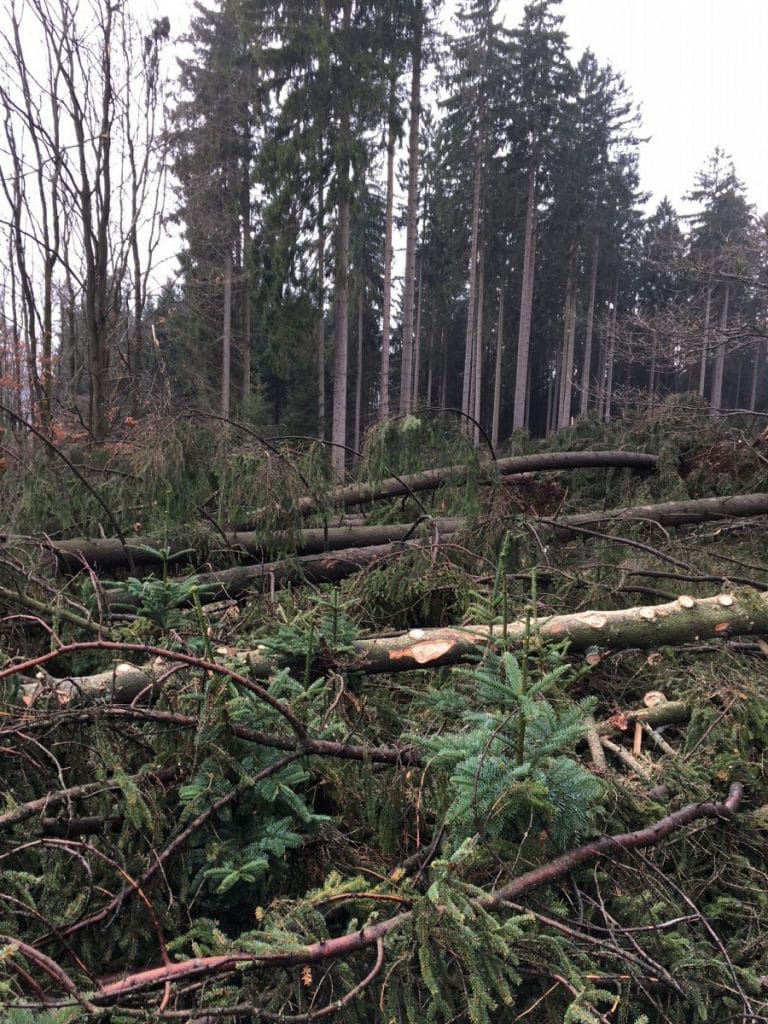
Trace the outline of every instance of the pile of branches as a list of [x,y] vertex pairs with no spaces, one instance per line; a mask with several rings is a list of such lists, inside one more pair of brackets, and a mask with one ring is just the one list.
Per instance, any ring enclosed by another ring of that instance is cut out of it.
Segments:
[[[768,498],[762,489],[694,497],[673,486],[670,501],[649,501],[645,484],[656,457],[613,450],[598,471],[619,473],[602,506],[573,512],[564,485],[530,475],[559,465],[594,466],[594,452],[469,470],[456,466],[331,492],[293,493],[294,521],[269,515],[177,534],[6,538],[0,561],[4,663],[0,670],[3,802],[0,806],[0,1007],[17,1024],[61,1024],[79,1020],[460,1021],[494,1022],[757,1020],[768,1014],[768,884],[763,853],[768,822],[768,693],[763,682],[768,628],[768,579],[758,557]],[[479,506],[458,508],[446,495],[491,482]]]

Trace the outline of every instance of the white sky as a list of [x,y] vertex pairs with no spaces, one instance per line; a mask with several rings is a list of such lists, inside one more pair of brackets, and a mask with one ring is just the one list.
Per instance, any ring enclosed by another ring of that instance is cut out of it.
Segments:
[[[608,62],[623,75],[642,113],[641,135],[651,137],[641,148],[640,167],[642,189],[653,193],[647,207],[652,211],[665,193],[681,213],[689,209],[680,199],[693,186],[695,173],[702,168],[717,145],[732,157],[737,172],[759,214],[768,212],[768,0],[563,0],[560,8],[574,63],[588,46],[602,63]],[[502,0],[501,8],[507,27],[515,27],[523,16],[524,0]]]

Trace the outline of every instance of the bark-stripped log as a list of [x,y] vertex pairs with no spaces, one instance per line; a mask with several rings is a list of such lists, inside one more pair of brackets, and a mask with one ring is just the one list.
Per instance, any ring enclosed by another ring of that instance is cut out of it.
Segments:
[[[508,648],[518,648],[527,639],[528,643],[568,640],[572,651],[648,648],[688,643],[710,638],[768,634],[768,594],[748,589],[701,599],[684,595],[666,604],[605,611],[597,610],[541,618],[532,626],[523,618],[502,627],[474,626],[410,630],[402,635],[370,638],[354,641],[349,652],[336,656],[325,650],[313,667],[318,674],[329,668],[375,674],[418,670],[470,662],[504,640]],[[132,699],[138,691],[146,688],[174,664],[171,660],[156,663],[150,670],[127,665],[95,676],[69,680],[71,695],[86,691]],[[304,671],[305,659],[293,659],[258,648],[245,653],[230,648],[219,652],[231,659],[241,659],[246,673],[252,678],[266,678],[278,668],[292,666]],[[80,645],[84,649],[115,648],[106,642],[92,641]],[[141,650],[140,644],[130,649]]]

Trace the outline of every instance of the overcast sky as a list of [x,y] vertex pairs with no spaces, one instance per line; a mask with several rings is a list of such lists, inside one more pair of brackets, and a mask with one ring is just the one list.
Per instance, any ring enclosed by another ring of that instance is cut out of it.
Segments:
[[[761,214],[768,212],[768,0],[563,0],[560,9],[575,61],[588,46],[602,63],[608,62],[623,75],[642,111],[642,135],[651,137],[641,148],[640,168],[642,189],[654,193],[648,205],[651,211],[666,193],[680,212],[690,208],[679,200],[693,186],[694,178],[716,146],[721,146],[733,159],[738,176],[744,182],[749,199]],[[523,16],[524,0],[500,0],[507,27],[515,27]]]

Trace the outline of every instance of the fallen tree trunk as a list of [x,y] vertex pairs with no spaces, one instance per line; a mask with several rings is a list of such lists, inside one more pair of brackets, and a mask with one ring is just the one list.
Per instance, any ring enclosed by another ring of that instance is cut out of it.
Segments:
[[754,494],[674,501],[600,511],[593,511],[556,517],[547,517],[535,521],[537,528],[540,522],[561,534],[574,532],[569,528],[602,526],[609,523],[630,521],[654,523],[668,527],[696,524],[727,518],[738,518],[764,515],[768,514],[768,493],[759,492]]
[[[117,538],[79,538],[45,543],[62,569],[72,572],[80,570],[84,563],[103,569],[126,568],[129,564],[129,554],[136,566],[160,566],[164,563],[190,562],[199,565],[216,552],[229,552],[263,559],[278,552],[289,550],[304,555],[381,545],[404,540],[413,535],[423,535],[424,529],[418,522],[371,526],[356,525],[322,528],[310,528],[267,536],[262,532],[246,531],[217,534],[210,532],[197,539],[180,537],[169,540],[129,536],[125,545]],[[436,518],[428,524],[442,535],[454,533],[464,522],[457,518]],[[164,549],[172,553],[165,560],[160,553]]]
[[[564,469],[614,467],[628,468],[638,471],[652,471],[657,467],[657,456],[651,454],[620,451],[592,451],[552,452],[504,458],[480,467],[480,479],[486,483],[498,476],[537,471],[551,471]],[[386,479],[376,483],[357,483],[331,489],[326,496],[327,504],[347,506],[396,497],[433,489],[449,481],[458,481],[466,478],[468,470],[466,465],[454,465]],[[318,510],[319,502],[313,495],[299,499],[298,509],[306,514]]]
[[[202,604],[238,598],[247,593],[264,592],[270,593],[287,585],[309,583],[320,584],[338,582],[400,550],[394,543],[352,548],[328,554],[306,556],[249,566],[240,566],[215,572],[197,574],[197,596]],[[117,589],[104,591],[106,603],[112,612],[134,612],[142,606],[141,597],[135,593]],[[194,599],[190,595],[176,606],[191,605]],[[409,542],[405,544],[409,548],[421,546],[423,542]]]
[[[279,534],[267,539],[259,532],[225,533],[220,539],[209,533],[202,544],[197,544],[200,559],[208,556],[213,548],[262,557],[276,550],[292,548],[299,556],[392,543],[403,540],[430,527],[442,536],[451,535],[466,526],[465,519],[440,517],[423,524],[405,523],[376,526],[350,525],[338,527],[302,529],[293,534]],[[559,536],[567,536],[581,528],[595,527],[617,522],[656,523],[668,528],[730,518],[743,518],[768,514],[768,493],[759,492],[754,494],[675,501],[564,515],[555,517],[527,517],[536,528],[550,528]],[[77,539],[47,543],[62,568],[73,571],[81,568],[83,563],[104,568],[120,568],[128,565],[126,547],[117,539]],[[127,547],[136,565],[163,564],[158,552],[161,547],[179,550],[193,546],[189,538],[164,543],[157,539],[143,539],[135,536],[127,538]],[[168,561],[181,560],[182,555]]]
[[[701,599],[683,595],[666,604],[605,611],[595,610],[540,618],[532,624],[526,618],[491,627],[483,625],[412,630],[402,635],[374,637],[354,641],[349,652],[337,656],[326,650],[317,653],[313,669],[318,673],[330,669],[370,674],[402,672],[475,661],[489,648],[502,644],[511,650],[532,643],[568,640],[572,651],[648,648],[689,643],[703,639],[768,633],[768,594],[748,589]],[[73,696],[81,692],[101,696],[121,692],[123,699],[158,684],[160,677],[178,662],[164,650],[139,644],[123,644],[97,640],[71,645],[71,650],[110,650],[126,653],[134,652],[158,658],[151,667],[140,668],[129,664],[119,665],[112,671],[60,682],[49,679],[56,692]],[[305,657],[270,652],[263,646],[248,652],[220,648],[219,653],[230,659],[241,658],[251,678],[265,678],[281,667],[305,668]],[[29,662],[2,670],[0,678],[36,669],[59,658],[61,652],[55,651]]]
[[[442,536],[451,535],[466,526],[466,519],[439,517],[421,524],[417,522],[371,526],[357,525],[299,530],[294,534],[279,534],[267,539],[261,533],[250,531],[223,534],[220,538],[210,532],[202,542],[193,543],[189,537],[164,542],[156,538],[128,537],[126,545],[114,538],[78,538],[62,541],[46,542],[45,546],[54,554],[60,567],[68,571],[76,571],[85,564],[103,569],[127,568],[129,553],[135,565],[163,565],[160,549],[171,550],[167,563],[183,561],[191,551],[197,564],[209,557],[214,548],[261,558],[277,550],[291,548],[300,556],[387,544],[404,540],[429,528]],[[698,524],[710,521],[766,515],[768,511],[768,493],[760,492],[751,494],[677,501],[571,514],[554,517],[529,517],[536,529],[549,528],[559,537],[568,536],[582,528],[598,527],[617,522],[654,523],[666,527]],[[27,542],[19,538],[5,537],[6,544]],[[272,572],[276,563],[271,563],[268,571]]]

